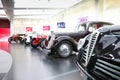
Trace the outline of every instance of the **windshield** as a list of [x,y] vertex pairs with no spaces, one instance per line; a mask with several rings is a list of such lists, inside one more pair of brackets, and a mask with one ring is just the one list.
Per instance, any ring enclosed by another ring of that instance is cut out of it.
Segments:
[[85,31],[86,29],[86,24],[80,24],[76,27],[75,32]]

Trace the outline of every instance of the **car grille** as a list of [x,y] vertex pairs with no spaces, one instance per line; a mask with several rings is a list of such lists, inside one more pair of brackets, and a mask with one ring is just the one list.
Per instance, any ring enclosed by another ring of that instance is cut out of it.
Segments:
[[101,78],[107,80],[120,80],[120,61],[110,60],[104,57],[100,58],[99,58],[96,63],[95,66],[94,70],[93,68],[94,71],[93,71],[95,75],[96,75]]
[[90,40],[88,44],[83,51],[82,58],[82,65],[86,67],[90,59],[90,58],[93,54],[92,53],[97,40],[99,33],[100,32],[94,32],[96,33],[92,33],[91,36]]
[[85,66],[86,60],[87,49],[88,45],[82,50],[82,57],[81,61],[80,61],[83,66]]
[[50,38],[47,48],[50,49],[53,44],[55,38],[55,34],[53,32],[50,37]]

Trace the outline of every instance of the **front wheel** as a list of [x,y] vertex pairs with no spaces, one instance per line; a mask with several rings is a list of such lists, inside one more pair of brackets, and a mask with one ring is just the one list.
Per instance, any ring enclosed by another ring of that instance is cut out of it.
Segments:
[[31,45],[33,48],[37,48],[39,46],[40,40],[41,39],[32,39],[31,44]]
[[12,37],[9,37],[8,40],[9,43],[11,43],[12,39]]
[[42,49],[46,49],[46,48],[48,45],[48,40],[46,39],[42,39],[40,45],[40,46]]
[[29,42],[25,42],[25,45],[29,45],[30,43]]
[[59,56],[64,58],[67,57],[68,57],[72,54],[73,48],[71,43],[67,41],[62,41],[58,46],[56,51]]
[[24,45],[29,45],[31,43],[26,41],[28,40],[26,38],[24,43],[26,44]]

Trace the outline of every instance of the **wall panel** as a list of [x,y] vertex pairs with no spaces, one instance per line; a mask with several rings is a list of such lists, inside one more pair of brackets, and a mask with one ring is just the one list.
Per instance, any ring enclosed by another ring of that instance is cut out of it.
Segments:
[[103,9],[103,15],[102,13],[103,17],[102,18],[103,20],[113,22],[115,24],[119,24],[120,22],[120,13],[119,15],[120,11],[120,0],[104,0]]

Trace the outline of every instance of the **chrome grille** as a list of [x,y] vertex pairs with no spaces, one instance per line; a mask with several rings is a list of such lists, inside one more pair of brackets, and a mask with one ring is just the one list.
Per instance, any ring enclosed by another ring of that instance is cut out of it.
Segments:
[[47,47],[49,50],[53,44],[53,43],[55,39],[55,35],[56,34],[52,33]]
[[84,48],[84,51],[82,55],[82,57],[83,61],[82,62],[84,63],[81,63],[85,66],[87,66],[88,63],[92,55],[93,50],[96,43],[97,39],[99,35],[99,32],[95,32],[91,34],[91,37],[89,42],[86,48],[85,50]]
[[83,66],[85,66],[86,60],[87,48],[88,44],[82,51],[83,51],[82,56],[82,57],[81,61]]

